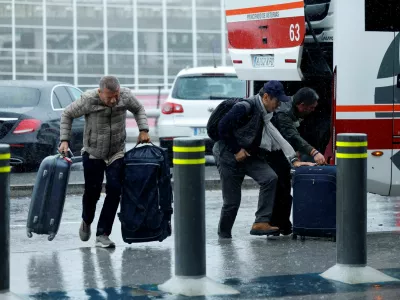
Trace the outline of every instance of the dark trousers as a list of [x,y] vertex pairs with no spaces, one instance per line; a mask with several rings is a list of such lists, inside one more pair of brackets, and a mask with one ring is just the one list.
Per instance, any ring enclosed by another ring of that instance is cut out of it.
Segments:
[[123,170],[123,158],[118,159],[108,166],[106,164],[104,160],[96,159],[89,159],[88,153],[84,153],[82,158],[84,171],[85,185],[85,189],[82,202],[83,206],[82,218],[87,224],[91,224],[94,219],[96,209],[96,205],[100,197],[105,172],[106,176],[106,197],[101,211],[100,218],[98,222],[96,236],[103,235],[110,235],[115,217],[119,204],[122,190]]
[[217,142],[214,146],[213,152],[215,157],[217,167],[219,171],[222,185],[223,205],[221,211],[220,223],[219,228],[219,232],[230,233],[236,217],[241,201],[241,186],[246,175],[254,179],[260,185],[260,189],[258,203],[258,208],[255,214],[256,217],[255,222],[270,222],[274,203],[277,180],[277,176],[273,170],[268,164],[266,160],[256,155],[248,157],[242,162],[237,162],[233,153],[227,150],[222,142]]
[[274,206],[271,220],[271,224],[278,227],[282,230],[287,230],[292,228],[292,225],[290,221],[290,217],[292,204],[291,187],[291,173],[290,175],[291,168],[290,164],[282,151],[273,151],[271,152],[267,152],[266,156],[268,163],[278,176],[275,198]]

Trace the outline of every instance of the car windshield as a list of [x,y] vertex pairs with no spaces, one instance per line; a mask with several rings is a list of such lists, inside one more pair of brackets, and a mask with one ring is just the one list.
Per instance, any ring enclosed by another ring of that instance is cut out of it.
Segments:
[[232,98],[240,98],[246,96],[246,82],[243,80],[239,80],[236,76],[216,75],[205,76],[203,75],[198,75],[194,76],[184,76],[177,78],[172,94],[172,97],[176,99],[189,100],[221,99]]
[[30,107],[34,107],[38,105],[40,97],[40,91],[35,88],[18,87],[4,86],[0,86],[0,108],[15,108]]

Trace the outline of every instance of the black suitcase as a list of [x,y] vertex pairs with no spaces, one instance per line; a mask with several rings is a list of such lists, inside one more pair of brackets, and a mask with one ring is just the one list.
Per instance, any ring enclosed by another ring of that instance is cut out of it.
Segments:
[[335,242],[336,234],[336,166],[323,166],[305,167],[295,168],[293,179],[293,238],[296,239],[299,235],[303,241],[306,236],[315,237],[331,237]]
[[72,163],[72,159],[57,154],[57,155],[46,157],[41,163],[37,175],[32,195],[27,222],[27,235],[30,239],[32,236],[32,232],[41,235],[45,234],[49,235],[48,239],[49,241],[53,240],[58,231],[63,211],[66,196],[66,192]]

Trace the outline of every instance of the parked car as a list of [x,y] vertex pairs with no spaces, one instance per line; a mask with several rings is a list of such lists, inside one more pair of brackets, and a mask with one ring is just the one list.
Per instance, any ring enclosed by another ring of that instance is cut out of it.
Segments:
[[[33,169],[37,167],[45,157],[57,153],[58,149],[60,132],[60,119],[63,109],[82,94],[81,90],[67,83],[59,82],[14,80],[16,81],[0,81],[0,143],[10,145],[11,158],[10,164],[20,170]],[[84,117],[74,120],[72,130],[73,134],[70,146],[71,150],[75,156],[80,156],[80,151],[83,145]]]
[[175,79],[169,95],[162,107],[157,127],[159,136],[160,146],[168,149],[170,159],[173,155],[172,151],[173,139],[176,137],[199,136],[204,137],[206,142],[206,154],[212,154],[213,141],[207,136],[206,126],[211,113],[224,99],[231,98],[246,97],[246,82],[237,78],[235,71],[233,67],[198,67],[196,68],[188,68],[180,71]]

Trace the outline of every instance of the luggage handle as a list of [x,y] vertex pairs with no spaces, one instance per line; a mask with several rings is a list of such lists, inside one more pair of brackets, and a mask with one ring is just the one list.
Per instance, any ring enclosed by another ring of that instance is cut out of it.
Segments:
[[157,147],[157,146],[153,144],[154,143],[150,141],[149,143],[136,143],[135,147],[132,149],[134,149],[139,145],[151,144],[152,146]]

